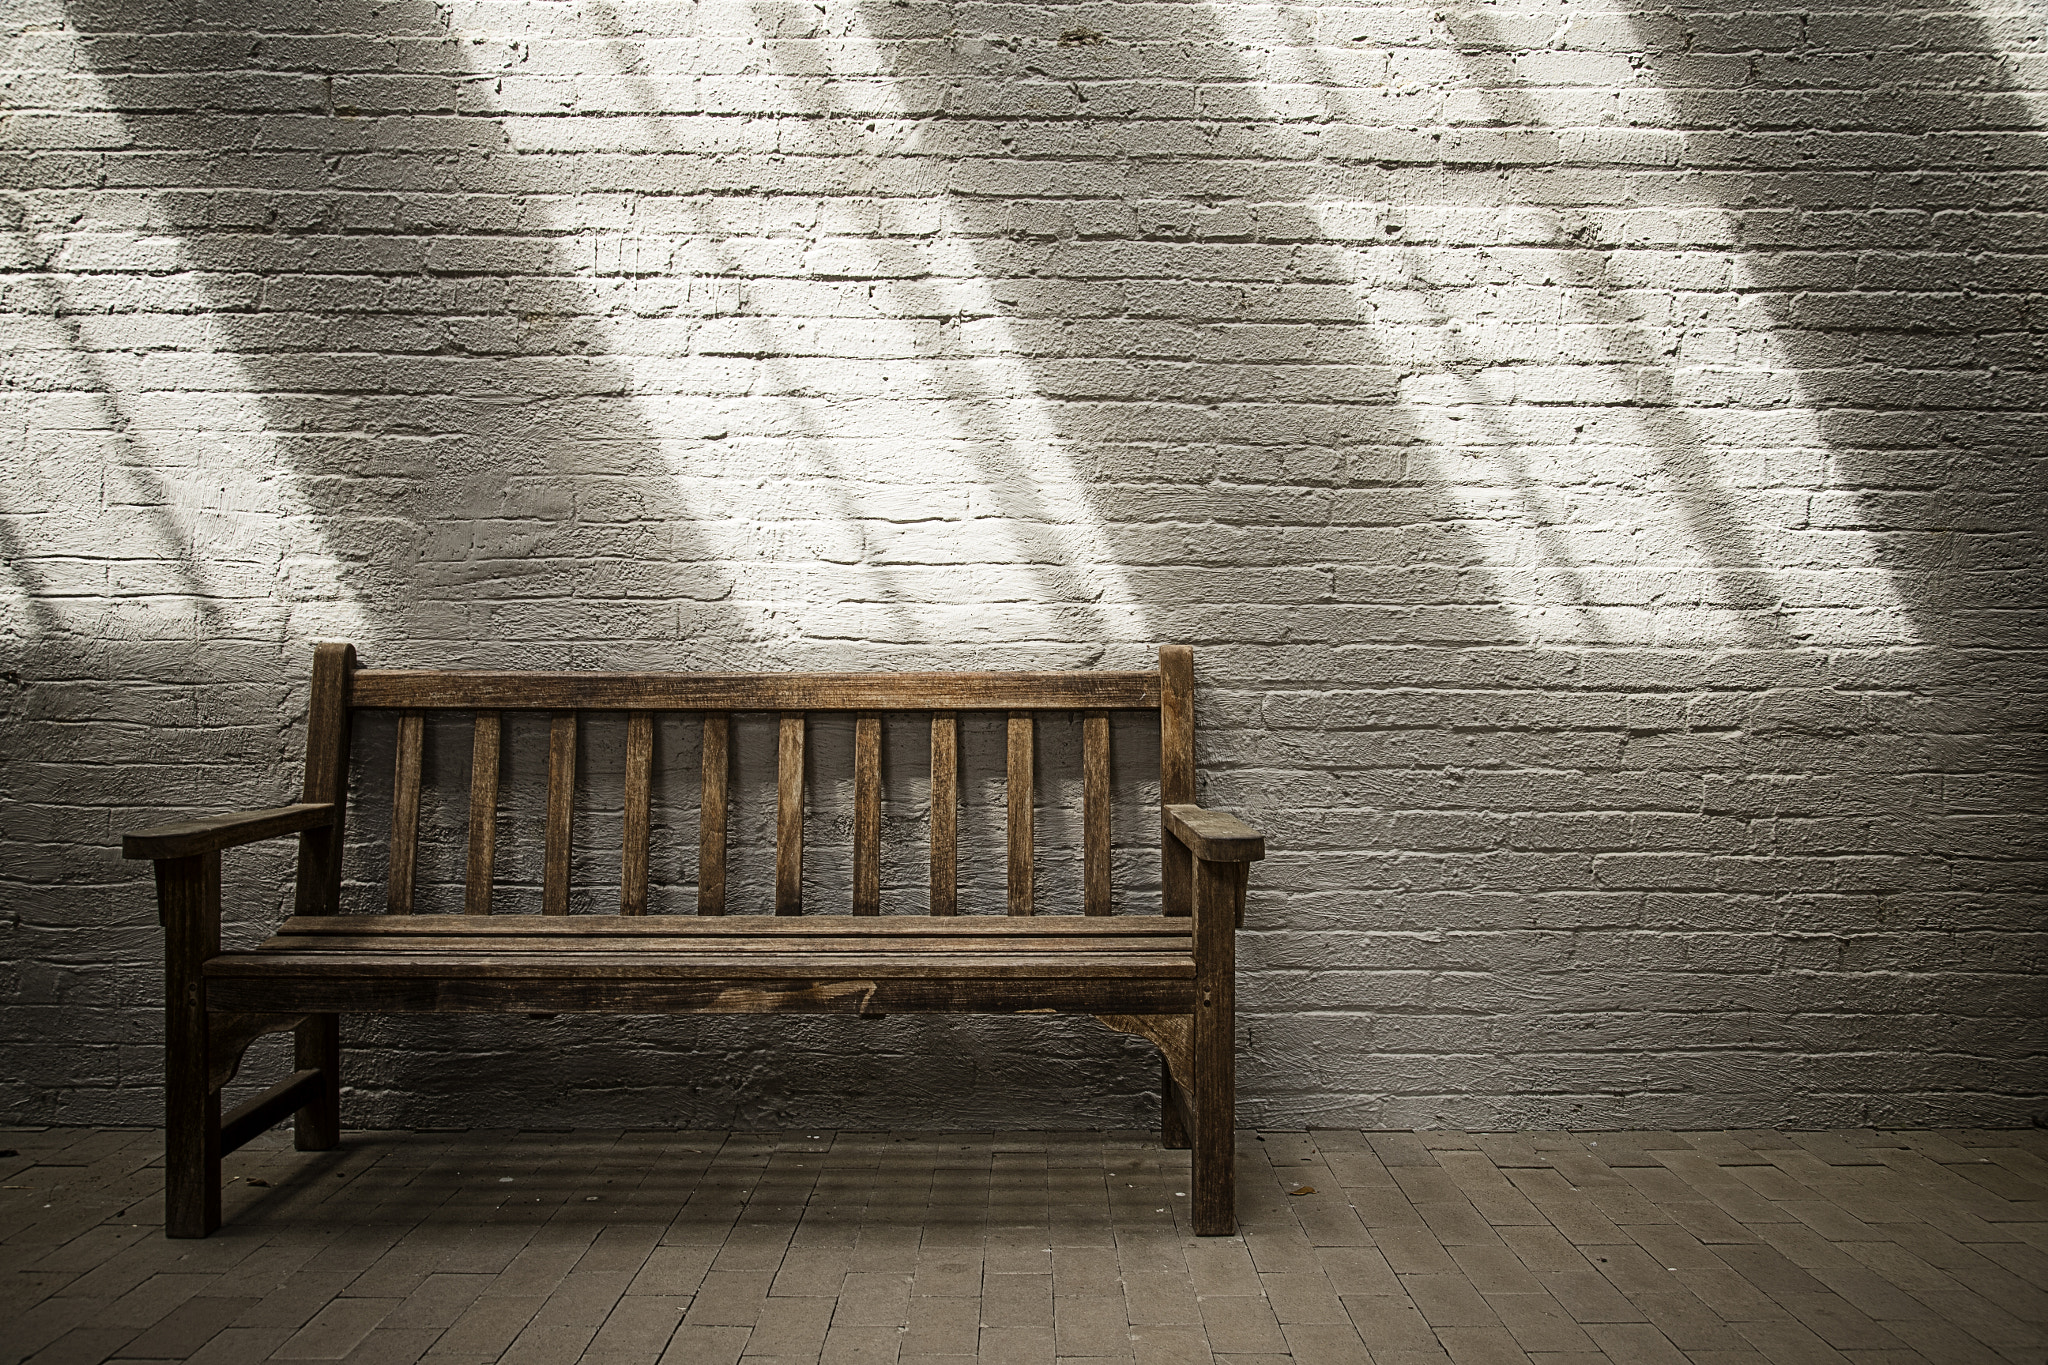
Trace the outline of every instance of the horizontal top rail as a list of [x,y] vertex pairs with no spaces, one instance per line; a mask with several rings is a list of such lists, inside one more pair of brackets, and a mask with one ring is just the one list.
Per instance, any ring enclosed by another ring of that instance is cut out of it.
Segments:
[[1160,676],[1156,671],[851,673],[801,674],[559,673],[362,669],[352,675],[348,704],[359,709],[399,709],[767,711],[1000,710],[1157,710],[1161,701]]

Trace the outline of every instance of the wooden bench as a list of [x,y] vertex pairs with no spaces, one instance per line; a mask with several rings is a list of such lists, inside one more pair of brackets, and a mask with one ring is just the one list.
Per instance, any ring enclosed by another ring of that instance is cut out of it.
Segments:
[[[1250,862],[1263,856],[1263,838],[1231,816],[1195,807],[1193,651],[1163,647],[1157,672],[718,675],[447,672],[359,669],[351,645],[324,644],[314,658],[302,802],[127,833],[124,856],[154,860],[160,917],[167,931],[166,1233],[201,1238],[220,1226],[221,1157],[291,1115],[301,1151],[339,1143],[340,1013],[436,1011],[674,1013],[1081,1013],[1152,1041],[1162,1050],[1162,1142],[1193,1151],[1193,1221],[1198,1234],[1234,1231],[1234,945]],[[425,713],[442,709],[474,713],[464,914],[413,914]],[[1162,862],[1157,914],[1112,913],[1110,711],[1157,712],[1161,729]],[[647,914],[654,721],[661,712],[699,713],[703,753],[697,914]],[[579,714],[626,713],[620,914],[568,914]],[[542,914],[491,915],[503,712],[550,712]],[[1007,915],[961,915],[956,873],[960,713],[1007,715]],[[751,711],[779,716],[774,915],[725,915],[731,716]],[[851,914],[802,914],[806,716],[827,711],[854,715]],[[1034,712],[1082,713],[1082,893],[1078,913],[1034,917]],[[883,713],[929,712],[930,914],[880,914]],[[364,713],[383,713],[396,730],[390,861],[385,913],[340,914],[351,731]],[[253,951],[221,951],[221,850],[290,833],[298,836],[295,914]],[[219,1096],[255,1037],[293,1031],[296,1070],[285,1080],[223,1118]]]

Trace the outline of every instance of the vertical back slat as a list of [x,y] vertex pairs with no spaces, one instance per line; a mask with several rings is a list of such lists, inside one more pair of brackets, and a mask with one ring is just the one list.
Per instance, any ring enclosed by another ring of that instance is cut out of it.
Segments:
[[1008,719],[1007,866],[1008,913],[1013,916],[1033,915],[1033,876],[1034,720],[1029,712],[1011,712]]
[[726,907],[726,868],[728,785],[730,765],[730,719],[726,713],[705,713],[702,729],[702,765],[700,795],[700,836],[698,885],[698,913],[702,915],[724,915]]
[[[1161,684],[1161,763],[1160,786],[1162,806],[1176,804],[1190,804],[1196,801],[1194,756],[1194,679],[1191,647],[1170,645],[1161,647],[1159,655]],[[1162,809],[1162,913],[1185,917],[1193,912],[1194,870],[1191,851],[1164,831]]]
[[775,914],[794,915],[802,912],[802,885],[805,717],[802,712],[783,712],[780,719],[778,742],[778,785]]
[[1112,911],[1109,717],[1105,711],[1090,711],[1083,718],[1083,834],[1084,912],[1089,915],[1109,915]]
[[852,910],[855,915],[876,915],[880,914],[881,768],[881,720],[879,714],[869,713],[858,716],[855,727],[855,750],[854,881]]
[[474,719],[464,911],[469,914],[489,914],[495,861],[496,806],[498,798],[501,737],[500,712],[479,710]]
[[387,913],[405,914],[413,911],[415,891],[418,825],[423,749],[424,715],[417,710],[401,711],[397,730],[389,872],[387,892]]
[[543,907],[544,914],[559,915],[568,914],[578,718],[574,711],[558,712],[551,718],[549,740],[548,797],[544,868]]
[[622,862],[620,914],[646,914],[649,873],[649,851],[652,765],[654,752],[654,718],[652,712],[636,711],[629,714],[626,745],[623,805]]
[[956,855],[958,770],[957,727],[955,712],[934,712],[931,719],[930,740],[930,914],[937,916],[957,915]]

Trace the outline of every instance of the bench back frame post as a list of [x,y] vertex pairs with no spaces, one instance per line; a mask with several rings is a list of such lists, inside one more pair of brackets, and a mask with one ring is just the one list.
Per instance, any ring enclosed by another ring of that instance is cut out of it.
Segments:
[[336,807],[331,825],[301,832],[295,913],[303,916],[340,914],[341,855],[344,844],[344,823],[350,741],[349,697],[351,677],[357,666],[353,645],[342,643],[324,643],[316,646],[308,711],[307,743],[302,802],[330,802]]
[[1165,645],[1159,650],[1161,750],[1160,791],[1162,814],[1161,848],[1162,858],[1161,893],[1163,914],[1187,917],[1194,909],[1194,858],[1188,849],[1163,829],[1165,806],[1195,803],[1195,727],[1193,649],[1189,646]]
[[158,859],[154,865],[160,916],[166,933],[165,1233],[172,1238],[203,1238],[219,1228],[221,1221],[220,1095],[210,1082],[209,1022],[203,964],[220,953],[221,861],[218,850],[188,856]]
[[[300,834],[296,913],[302,915],[339,915],[340,891],[351,730],[350,689],[358,658],[351,643],[324,643],[316,646],[309,706],[303,801],[332,802],[334,809],[332,824]],[[321,1074],[311,1102],[294,1113],[294,1146],[299,1150],[329,1150],[340,1143],[340,1034],[338,1014],[310,1014],[294,1028],[294,1069]]]
[[1199,860],[1195,865],[1194,952],[1196,967],[1194,1032],[1193,1219],[1197,1235],[1227,1235],[1235,1230],[1234,1156],[1235,1083],[1234,990],[1235,935],[1247,864]]

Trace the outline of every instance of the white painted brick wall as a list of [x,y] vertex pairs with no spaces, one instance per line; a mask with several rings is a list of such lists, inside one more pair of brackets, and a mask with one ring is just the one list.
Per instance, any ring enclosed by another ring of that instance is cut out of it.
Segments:
[[[115,831],[169,811],[275,802],[295,790],[310,642],[349,637],[372,663],[730,669],[1144,665],[1159,640],[1198,646],[1206,796],[1270,831],[1243,944],[1243,1114],[1261,1124],[1532,1126],[2008,1124],[2042,1120],[2043,264],[2048,241],[2043,13],[2013,0],[1646,8],[1537,0],[1478,5],[755,3],[11,3],[0,60],[0,551],[5,557],[3,1117],[10,1122],[147,1122],[158,1112],[159,942],[145,870],[114,858]],[[445,1018],[355,1025],[350,1122],[1126,1126],[1148,1121],[1149,1050],[1076,1021]],[[692,731],[667,729],[656,895],[686,906],[694,873]],[[921,735],[892,733],[889,883],[900,909],[920,903]],[[617,735],[592,724],[579,868],[600,911],[615,867]],[[532,898],[538,731],[518,724],[509,761],[507,906]],[[286,848],[231,859],[231,938],[275,922]],[[968,880],[991,904],[992,752],[981,738]],[[449,901],[462,811],[430,806],[429,893]],[[360,808],[350,896],[372,904],[383,870],[375,798]],[[760,769],[742,780],[740,873],[764,885]],[[1073,791],[1071,735],[1045,739],[1047,844]],[[812,896],[840,886],[844,816],[820,803]],[[839,791],[846,736],[822,725],[820,795]],[[1135,807],[1121,868],[1140,891],[1149,864]],[[364,730],[361,776],[382,779],[390,738]],[[459,790],[464,760],[451,732],[429,766]]]

